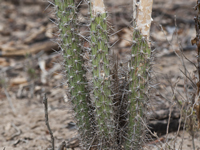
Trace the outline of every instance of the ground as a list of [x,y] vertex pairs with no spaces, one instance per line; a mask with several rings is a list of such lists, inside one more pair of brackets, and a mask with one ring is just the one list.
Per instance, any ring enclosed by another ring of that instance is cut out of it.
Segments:
[[[49,105],[49,120],[55,139],[55,146],[58,147],[62,141],[66,141],[69,147],[78,147],[77,132],[73,117],[73,111],[65,91],[67,87],[63,84],[61,68],[59,64],[61,58],[60,54],[53,50],[58,50],[58,45],[50,40],[57,38],[54,34],[58,30],[53,26],[54,16],[51,12],[53,8],[48,7],[48,3],[42,0],[2,0],[0,3],[0,96],[0,149],[31,150],[43,150],[49,148],[51,145],[50,135],[45,123],[43,99],[43,94],[46,93]],[[173,108],[172,115],[175,122],[179,121],[181,108],[178,107],[178,102],[172,99],[173,93],[170,84],[177,87],[177,92],[181,93],[182,97],[178,94],[177,98],[183,100],[187,98],[185,86],[186,82],[184,74],[179,69],[184,70],[183,63],[179,56],[183,53],[190,61],[185,60],[185,65],[191,76],[195,73],[195,67],[190,62],[196,63],[196,47],[191,44],[191,39],[195,37],[195,30],[194,17],[196,13],[194,9],[196,2],[195,0],[173,0],[175,1],[154,0],[153,11],[152,17],[154,21],[152,23],[150,40],[151,38],[152,49],[156,49],[155,55],[154,76],[154,82],[159,83],[155,92],[156,97],[150,101],[152,107],[150,113],[155,112],[167,111]],[[132,38],[127,34],[131,33],[130,25],[132,12],[131,7],[132,5],[131,0],[123,1],[107,0],[106,4],[109,14],[108,20],[112,26],[112,33],[122,29],[123,30],[111,38],[111,43],[119,38],[119,42],[115,45],[114,50],[120,58],[127,57],[129,42],[123,39]],[[192,139],[188,132],[180,131],[175,141],[176,149],[183,142],[182,149],[187,150],[192,149]],[[146,145],[146,149],[153,149],[157,145],[163,146],[166,141],[172,141],[169,145],[173,145],[174,130],[169,130],[171,133],[162,135],[158,130],[161,145],[158,140],[154,140]],[[160,117],[163,113],[160,113],[157,121],[155,118],[150,121],[157,123],[160,118],[163,124],[167,124],[169,113],[166,118]],[[200,149],[199,141],[199,132],[196,132],[194,142],[195,140],[196,149]],[[82,10],[82,16],[87,11]],[[174,126],[170,124],[171,129]],[[181,137],[184,132],[184,138]]]

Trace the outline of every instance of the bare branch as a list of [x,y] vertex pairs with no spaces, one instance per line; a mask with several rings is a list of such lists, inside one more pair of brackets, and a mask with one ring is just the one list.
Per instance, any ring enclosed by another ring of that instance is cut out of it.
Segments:
[[43,103],[45,107],[44,106],[45,116],[45,122],[51,137],[52,150],[54,150],[54,146],[55,148],[54,143],[54,137],[51,129],[49,124],[48,117],[48,102],[46,97],[46,93],[45,92],[43,99]]

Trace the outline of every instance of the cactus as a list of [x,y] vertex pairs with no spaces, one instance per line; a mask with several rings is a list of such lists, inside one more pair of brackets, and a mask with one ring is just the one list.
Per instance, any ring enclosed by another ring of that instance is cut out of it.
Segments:
[[91,2],[91,50],[92,56],[91,54],[92,64],[92,68],[93,80],[94,88],[93,92],[95,99],[94,98],[95,104],[95,109],[98,131],[97,131],[100,137],[97,138],[102,138],[105,140],[104,141],[109,139],[112,138],[113,134],[113,120],[112,103],[110,85],[109,65],[108,54],[108,44],[106,18],[106,14],[103,2],[103,0],[94,0],[92,1]]
[[131,56],[129,74],[129,88],[128,109],[127,109],[129,113],[128,122],[127,141],[125,145],[125,149],[140,149],[141,147],[144,130],[141,119],[142,118],[144,119],[146,99],[145,94],[146,88],[148,81],[148,71],[149,65],[148,67],[149,62],[149,58],[151,50],[150,49],[148,43],[145,38],[141,35],[138,29],[136,28],[134,32],[133,39],[135,43],[134,43]]
[[91,133],[90,122],[89,118],[90,119],[88,107],[87,96],[87,91],[85,88],[85,71],[82,65],[83,61],[81,56],[82,52],[80,47],[79,44],[79,39],[77,33],[78,28],[77,23],[78,23],[77,18],[76,9],[74,0],[55,0],[55,4],[57,9],[56,11],[58,19],[58,24],[60,33],[61,43],[61,48],[63,52],[64,61],[65,65],[67,82],[69,87],[69,96],[73,104],[74,109],[78,126],[79,128],[79,132],[83,140],[87,141],[87,139]]
[[[147,89],[149,65],[149,57],[151,52],[148,40],[148,35],[144,34],[149,32],[147,31],[143,32],[143,26],[135,24],[135,28],[133,35],[133,44],[131,58],[129,62],[129,69],[126,84],[128,87],[128,100],[125,102],[119,102],[117,103],[125,103],[122,105],[126,107],[122,114],[116,114],[121,111],[113,111],[118,108],[112,95],[116,95],[120,93],[113,93],[113,89],[111,92],[111,78],[108,55],[109,51],[106,19],[107,15],[105,11],[103,0],[91,0],[90,5],[90,37],[86,40],[90,42],[89,55],[89,62],[91,66],[88,71],[92,74],[92,79],[88,82],[85,77],[86,73],[84,66],[84,62],[82,58],[84,55],[79,36],[79,25],[77,17],[77,11],[74,0],[55,0],[56,12],[58,19],[58,23],[60,34],[60,45],[63,52],[64,64],[66,72],[66,78],[69,89],[68,92],[73,105],[74,110],[76,114],[76,118],[79,131],[83,146],[86,150],[92,148],[99,149],[124,149],[128,150],[131,149],[140,149],[142,145],[142,140],[141,136],[143,135],[141,123],[141,118],[144,118],[145,108],[146,103],[145,98],[145,94]],[[126,120],[123,134],[119,133],[124,129],[120,125],[120,119],[116,119],[120,117]],[[86,89],[90,86],[91,90]],[[116,79],[117,83],[120,79]],[[120,84],[112,84],[116,86]],[[123,139],[120,143],[119,139]],[[140,11],[137,15],[140,16]],[[118,89],[121,87],[115,87]]]
[[[125,143],[125,149],[140,149],[145,136],[143,135],[144,133],[143,123],[140,119],[145,119],[145,113],[146,97],[148,93],[148,75],[150,68],[149,63],[151,51],[148,40],[149,36],[149,31],[151,23],[151,15],[153,0],[142,0],[139,5],[137,5],[139,8],[137,12],[137,19],[135,11],[133,13],[135,23],[134,26],[135,27],[133,35],[133,43],[130,63],[129,76],[129,96],[128,105],[129,103],[128,112],[129,112],[127,137],[128,140]],[[135,9],[136,2],[137,1],[133,0],[133,6]]]

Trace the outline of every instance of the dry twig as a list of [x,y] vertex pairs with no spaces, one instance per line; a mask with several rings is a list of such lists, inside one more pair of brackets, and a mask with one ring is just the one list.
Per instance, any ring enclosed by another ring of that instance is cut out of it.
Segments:
[[197,62],[198,65],[197,66],[198,78],[196,82],[197,88],[197,92],[196,94],[197,100],[196,104],[194,108],[195,108],[198,121],[198,128],[200,128],[200,103],[199,105],[200,101],[199,97],[200,89],[200,56],[199,58],[200,54],[200,24],[199,26],[200,22],[199,18],[200,14],[200,0],[197,0],[197,5],[195,7],[196,11],[197,9],[197,14],[195,18],[194,17],[195,23],[196,32],[196,36],[191,42],[192,44],[196,44],[197,46],[197,55],[198,53]]
[[48,117],[48,102],[46,97],[46,93],[45,92],[43,99],[43,103],[45,107],[44,106],[45,116],[45,123],[51,136],[51,140],[52,148],[51,150],[54,150],[54,146],[55,148],[54,143],[54,137],[51,129],[49,124]]

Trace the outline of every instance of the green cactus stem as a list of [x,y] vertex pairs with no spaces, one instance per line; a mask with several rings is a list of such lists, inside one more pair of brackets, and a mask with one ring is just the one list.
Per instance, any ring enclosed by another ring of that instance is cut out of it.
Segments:
[[[133,11],[134,27],[135,27],[133,35],[133,44],[130,63],[129,82],[129,100],[128,98],[129,106],[128,111],[129,113],[127,130],[127,134],[126,136],[127,140],[125,143],[125,149],[135,150],[136,149],[141,149],[143,144],[144,144],[143,141],[145,136],[143,121],[140,119],[145,119],[145,112],[147,97],[148,90],[149,74],[148,76],[150,65],[149,63],[151,51],[150,45],[148,41],[149,37],[149,32],[151,24],[152,19],[151,16],[153,0],[144,0],[140,1],[139,6],[136,0],[133,0],[133,7],[134,13]],[[137,7],[139,9],[136,9],[136,5]]]
[[[55,0],[55,4],[57,8],[57,11],[56,9],[58,20],[60,33],[61,43],[61,47],[63,51],[64,62],[65,64],[67,82],[69,87],[69,92],[71,101],[73,105],[80,134],[81,134],[83,141],[87,141],[88,136],[89,138],[91,133],[90,122],[89,113],[87,99],[87,91],[85,88],[86,81],[84,75],[85,77],[85,72],[82,65],[84,64],[81,55],[82,51],[79,45],[79,39],[77,35],[78,33],[78,25],[77,17],[76,8],[74,0]],[[87,148],[87,145],[83,145],[86,146]]]
[[149,59],[151,52],[151,50],[147,41],[146,38],[141,35],[139,30],[135,29],[133,37],[134,44],[132,50],[131,58],[130,63],[129,84],[129,99],[128,101],[129,105],[128,112],[129,110],[128,127],[127,136],[126,136],[128,140],[125,143],[125,149],[140,149],[142,145],[142,137],[144,137],[143,132],[144,134],[144,129],[142,123],[141,118],[144,118],[145,106],[145,98],[146,100],[145,93],[146,89],[147,91],[148,75],[149,63]]
[[92,63],[93,69],[92,67],[93,81],[94,88],[93,92],[95,99],[95,109],[97,124],[98,131],[98,135],[102,136],[103,139],[106,140],[110,139],[113,135],[113,115],[111,94],[110,85],[110,81],[108,53],[108,42],[107,33],[106,14],[103,2],[103,0],[92,0],[91,3],[91,55]]

